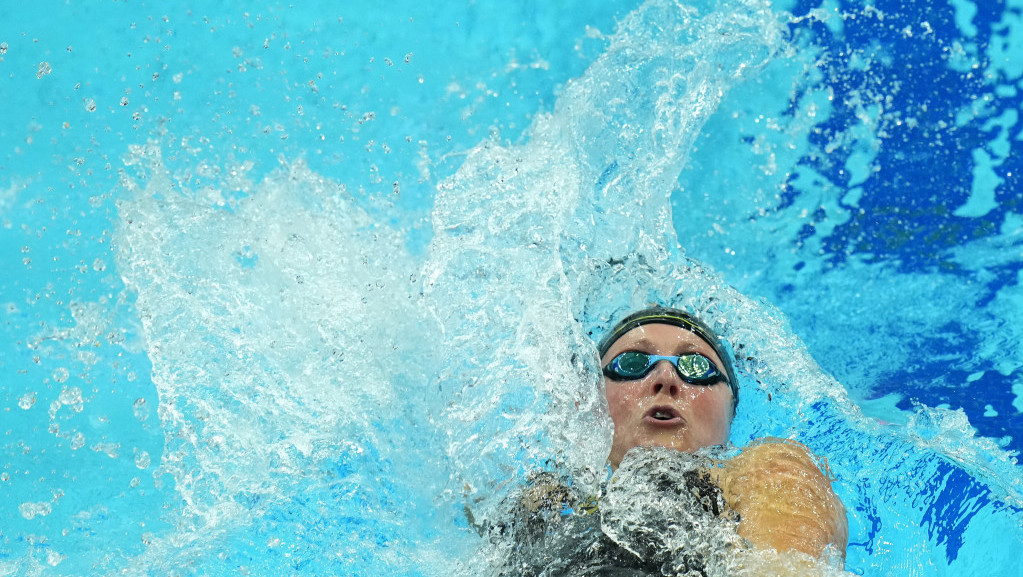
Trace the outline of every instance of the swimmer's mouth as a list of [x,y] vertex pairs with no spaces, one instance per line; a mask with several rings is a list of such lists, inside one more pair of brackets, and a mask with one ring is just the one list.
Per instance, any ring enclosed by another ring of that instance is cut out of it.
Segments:
[[674,408],[667,406],[659,406],[649,409],[644,415],[644,420],[657,424],[672,425],[682,424],[682,420],[681,415]]

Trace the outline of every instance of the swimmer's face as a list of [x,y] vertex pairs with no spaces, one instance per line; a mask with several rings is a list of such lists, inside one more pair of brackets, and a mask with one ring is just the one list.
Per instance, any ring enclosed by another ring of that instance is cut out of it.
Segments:
[[[661,360],[642,378],[630,381],[605,380],[606,395],[614,428],[613,442],[609,460],[612,467],[617,468],[626,452],[635,446],[659,446],[691,453],[701,448],[724,444],[728,440],[733,414],[733,399],[730,387],[724,380],[709,386],[692,385],[683,380],[670,362]],[[601,360],[601,366],[605,366],[621,352],[632,351],[669,356],[695,352],[704,355],[723,371],[724,364],[710,345],[692,332],[673,325],[652,323],[634,328],[613,343]]]

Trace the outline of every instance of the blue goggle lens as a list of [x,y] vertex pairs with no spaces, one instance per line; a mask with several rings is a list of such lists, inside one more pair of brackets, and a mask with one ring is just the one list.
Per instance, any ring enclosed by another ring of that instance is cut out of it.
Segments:
[[707,357],[698,353],[689,353],[677,356],[669,356],[653,355],[636,351],[626,351],[615,357],[603,370],[605,376],[614,380],[637,380],[648,374],[655,364],[661,360],[667,360],[671,362],[682,380],[693,385],[709,386],[726,379],[715,364]]

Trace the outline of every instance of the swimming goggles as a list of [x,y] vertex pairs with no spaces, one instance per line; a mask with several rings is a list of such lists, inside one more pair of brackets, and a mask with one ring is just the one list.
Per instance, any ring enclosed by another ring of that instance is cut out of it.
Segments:
[[723,374],[710,359],[700,353],[689,353],[677,356],[670,356],[654,355],[636,351],[626,351],[616,356],[603,370],[604,375],[610,379],[618,381],[637,380],[642,378],[650,372],[655,364],[662,360],[670,361],[675,368],[680,378],[688,384],[702,386],[709,386],[722,381],[727,381]]

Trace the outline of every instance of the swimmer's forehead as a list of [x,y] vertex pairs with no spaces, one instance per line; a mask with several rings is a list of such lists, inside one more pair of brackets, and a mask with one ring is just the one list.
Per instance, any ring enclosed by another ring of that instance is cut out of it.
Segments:
[[672,324],[654,322],[632,328],[620,336],[617,340],[612,343],[603,357],[612,356],[627,349],[634,348],[641,348],[648,352],[658,354],[675,354],[685,352],[699,352],[720,363],[720,358],[712,345],[701,336],[685,328]]
[[634,313],[624,318],[607,333],[597,346],[602,355],[624,334],[637,327],[654,323],[678,326],[697,334],[713,346],[716,338],[712,331],[702,323],[684,311],[666,308],[651,308]]

